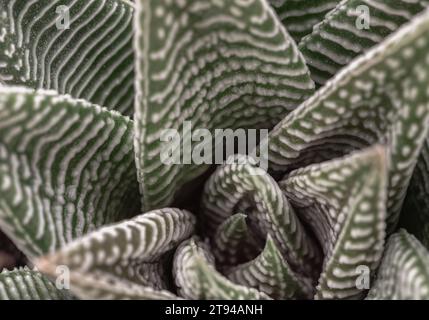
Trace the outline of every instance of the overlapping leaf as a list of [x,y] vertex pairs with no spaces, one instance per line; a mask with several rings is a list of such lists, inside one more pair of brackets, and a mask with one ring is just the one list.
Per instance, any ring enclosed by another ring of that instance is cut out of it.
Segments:
[[398,217],[410,178],[428,130],[429,103],[427,86],[428,80],[428,54],[429,46],[427,34],[429,30],[429,12],[426,11],[385,41],[346,67],[312,97],[291,113],[271,132],[268,140],[270,150],[268,158],[273,169],[283,171],[312,163],[334,158],[354,150],[382,141],[386,142],[388,146],[389,180],[388,201],[388,228],[391,232],[397,223]]
[[270,3],[276,11],[280,19],[285,26],[287,30],[297,42],[304,36],[312,32],[314,26],[321,22],[329,11],[335,8],[335,7],[341,0],[269,0]]
[[325,256],[322,273],[317,286],[316,298],[322,299],[345,298],[356,297],[362,295],[362,289],[356,285],[358,276],[358,266],[364,266],[374,273],[382,254],[385,234],[387,165],[384,147],[375,147],[367,150],[360,151],[345,158],[314,165],[294,171],[284,180],[280,183],[280,187],[284,190],[301,217],[310,225],[323,248]]
[[225,220],[217,229],[212,241],[211,253],[213,254],[217,267],[222,269],[227,268],[252,259],[257,256],[258,252],[261,250],[260,243],[253,236],[247,226],[246,219],[246,215],[242,214],[234,214]]
[[[310,79],[308,70],[292,39],[288,35],[268,4],[264,0],[176,1],[159,0],[155,2],[138,0],[136,4],[135,33],[135,43],[137,64],[136,89],[137,94],[135,116],[137,164],[145,208],[161,207],[171,202],[179,187],[205,170],[205,166],[187,162],[181,158],[178,164],[166,164],[159,158],[164,146],[161,140],[163,129],[173,129],[179,132],[182,140],[175,145],[175,150],[191,143],[192,133],[182,132],[185,121],[190,121],[193,129],[202,128],[209,130],[225,128],[270,128],[304,100],[313,92],[314,84]],[[180,156],[189,155],[193,152],[179,150]],[[205,154],[206,159],[213,163],[211,154]]]
[[[425,1],[391,0],[347,0],[340,2],[336,8],[329,13],[323,21],[315,27],[311,34],[304,38],[299,44],[299,48],[305,58],[310,69],[312,78],[317,84],[322,85],[357,56],[382,41],[390,34],[397,30],[400,26],[409,21],[417,14],[428,7],[429,2]],[[305,3],[308,1],[300,1]]]
[[277,247],[270,235],[268,234],[265,247],[261,254],[256,259],[228,270],[227,277],[236,283],[257,289],[276,299],[310,298],[314,294],[311,280],[296,275],[284,259],[282,254]]
[[49,91],[37,91],[15,87],[0,87],[0,227],[24,253],[31,257],[52,251],[102,225],[137,215],[140,206],[136,173],[134,163],[132,121],[118,114],[80,100],[73,99],[68,96],[61,96]]
[[429,300],[429,253],[425,247],[413,236],[402,229],[397,233],[391,236],[387,244],[383,259],[375,281],[368,295],[367,299],[400,300],[410,299],[414,300],[421,299]]
[[71,289],[79,298],[102,299],[159,299],[176,298],[173,294],[167,291],[168,285],[165,278],[168,272],[164,267],[163,258],[182,241],[190,237],[194,231],[195,225],[195,219],[190,212],[167,208],[147,213],[130,220],[113,225],[104,227],[73,242],[56,252],[40,259],[36,263],[39,270],[51,276],[55,276],[55,266],[66,266],[70,271],[70,283]]
[[[132,115],[134,92],[133,86],[134,74],[133,66],[132,30],[133,4],[125,0],[30,0],[26,1],[12,0],[0,0],[0,83],[15,85],[23,85],[36,89],[52,89],[64,94],[70,94],[76,98],[83,98],[93,103],[117,110],[127,115]],[[67,29],[66,18],[70,24]]]
[[223,276],[215,269],[214,264],[213,257],[210,253],[208,248],[203,243],[193,237],[180,245],[176,252],[173,269],[176,285],[181,296],[190,299],[212,299],[219,300],[232,299],[236,300],[241,299],[251,300],[256,299],[269,299],[265,294],[251,288],[235,284]]
[[273,178],[261,168],[255,166],[238,156],[234,163],[222,166],[212,175],[206,184],[202,200],[202,214],[201,219],[204,224],[205,234],[213,239],[214,230],[237,210],[247,214],[255,236],[263,240],[266,235],[270,234],[278,247],[295,270],[310,276],[318,272],[320,258],[317,246],[308,235],[301,223],[297,218],[293,209]]
[[25,267],[26,268],[15,269],[11,271],[4,270],[4,271],[0,273],[0,300],[67,300],[73,298],[67,290],[58,290],[53,283],[37,271],[30,270],[29,268]]

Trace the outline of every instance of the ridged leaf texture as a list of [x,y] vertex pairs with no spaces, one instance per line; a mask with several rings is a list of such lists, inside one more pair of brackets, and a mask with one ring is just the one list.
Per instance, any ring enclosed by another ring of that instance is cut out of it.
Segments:
[[9,271],[5,270],[0,273],[0,300],[68,300],[73,298],[67,290],[60,290],[56,288],[54,284],[38,271],[31,270],[26,267]]
[[240,155],[234,163],[221,166],[207,181],[202,199],[202,215],[201,219],[204,224],[204,231],[213,238],[213,231],[222,223],[237,211],[247,213],[254,239],[259,237],[264,243],[266,235],[270,234],[272,238],[296,271],[312,276],[320,261],[320,254],[317,246],[308,235],[287,199],[273,178],[261,168],[255,166]]
[[317,84],[322,85],[356,57],[382,41],[401,26],[429,5],[427,1],[391,0],[346,0],[340,2],[324,19],[320,24],[316,25],[311,34],[303,38],[299,44],[299,50],[303,55],[310,69],[312,78]]
[[136,99],[135,120],[137,165],[145,209],[149,209],[163,206],[170,203],[179,187],[204,171],[206,166],[193,163],[168,165],[160,161],[162,129],[177,129],[182,137],[182,145],[188,144],[191,138],[190,134],[182,133],[184,121],[190,121],[193,128],[217,129],[226,128],[270,128],[310,95],[314,88],[307,68],[293,41],[289,36],[266,1],[260,0],[243,1],[239,0],[208,1],[204,0],[186,1],[141,1],[136,1],[135,36],[136,60]]
[[167,272],[164,265],[164,257],[182,241],[190,237],[194,231],[195,225],[195,218],[190,212],[167,208],[147,213],[117,224],[106,226],[83,237],[71,243],[54,253],[41,258],[36,261],[36,266],[43,272],[54,277],[56,266],[66,266],[70,271],[70,283],[71,289],[79,298],[94,299],[172,299],[177,298],[168,291],[168,284],[165,278]]
[[311,298],[314,293],[311,280],[295,274],[286,261],[270,235],[268,235],[264,249],[258,257],[247,263],[234,267],[227,271],[227,277],[236,283],[257,289],[265,293],[271,297],[277,299]]
[[0,300],[77,299],[245,299],[429,299],[429,0],[0,0],[0,271]]
[[367,299],[398,300],[404,300],[408,299],[415,300],[429,300],[429,251],[413,236],[402,229],[397,233],[391,236],[387,243],[386,249],[375,281],[368,295]]
[[[93,103],[117,110],[126,115],[132,115],[134,98],[134,55],[132,47],[132,33],[133,4],[125,0],[30,0],[26,1],[14,0],[0,0],[0,83],[12,85],[22,85],[36,89],[51,89],[63,94],[69,94],[76,98],[83,98]],[[65,6],[69,9],[70,25],[69,29],[61,29],[60,20],[61,6]]]
[[322,271],[316,289],[315,299],[352,298],[362,296],[362,290],[356,285],[358,275],[357,271],[359,266],[366,266],[370,271],[374,272],[383,251],[385,233],[387,169],[385,159],[385,150],[381,147],[376,147],[355,153],[344,158],[313,165],[293,172],[280,182],[280,186],[285,192],[299,212],[299,216],[307,222],[322,245],[325,258]]
[[136,215],[139,211],[139,195],[134,162],[132,121],[125,117],[82,100],[78,100],[49,91],[0,86],[0,225],[2,229],[27,256],[34,257],[55,250],[76,238],[103,225]]
[[190,299],[224,300],[228,299],[241,300],[251,300],[270,299],[264,294],[254,289],[239,285],[232,282],[218,272],[214,266],[214,259],[206,245],[197,239],[191,238],[180,245],[175,254],[173,270],[176,285],[181,296]]
[[325,15],[333,9],[341,0],[268,0],[275,10],[279,18],[293,38],[298,42],[304,36],[312,32],[313,28],[324,19]]
[[248,261],[254,258],[262,248],[259,241],[253,237],[252,233],[249,229],[246,222],[247,218],[246,214],[239,213],[232,215],[219,225],[212,239],[212,243],[211,252],[215,259],[217,267],[223,269],[239,264],[241,262]]
[[418,17],[394,34],[343,69],[313,96],[292,112],[274,128],[270,134],[268,159],[273,170],[280,171],[287,171],[307,163],[313,163],[334,158],[354,150],[380,142],[388,145],[389,180],[388,185],[388,231],[391,232],[397,224],[399,214],[411,176],[428,130],[429,111],[427,86],[428,80],[428,49],[429,13],[427,12]]

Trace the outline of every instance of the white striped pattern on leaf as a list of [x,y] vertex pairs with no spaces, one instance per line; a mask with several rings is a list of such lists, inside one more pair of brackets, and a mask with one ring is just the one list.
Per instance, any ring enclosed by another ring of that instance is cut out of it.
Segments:
[[[76,98],[85,99],[93,103],[117,110],[127,115],[132,115],[134,98],[134,57],[132,45],[132,30],[133,4],[124,0],[30,0],[23,1],[14,0],[0,0],[0,82],[12,85],[23,85],[36,89],[51,89],[63,94],[69,94]],[[70,29],[64,30],[57,28],[57,21],[61,16],[56,11],[59,6],[68,6],[70,14]]]
[[216,267],[223,269],[255,258],[262,249],[262,247],[259,247],[259,242],[253,238],[252,234],[248,229],[246,222],[246,215],[238,213],[231,216],[224,221],[217,229],[212,241],[212,246],[211,251],[215,259]]
[[66,300],[73,298],[67,290],[58,290],[53,283],[40,273],[37,271],[33,271],[26,267],[23,268],[16,269],[9,271],[4,269],[0,274],[0,300]]
[[382,262],[378,271],[377,277],[366,299],[401,300],[409,299],[414,300],[420,300],[422,299],[429,300],[429,251],[412,235],[408,234],[405,230],[402,229],[390,237],[387,243]]
[[140,201],[136,176],[133,148],[133,125],[131,120],[117,113],[83,101],[49,91],[0,86],[0,228],[27,256],[32,257],[51,252],[85,233],[103,225],[136,215],[139,211]]
[[70,270],[70,283],[71,289],[78,297],[86,299],[145,299],[174,298],[175,296],[167,291],[169,285],[163,280],[167,273],[163,261],[169,251],[173,249],[182,241],[190,237],[194,231],[196,219],[190,212],[167,208],[146,213],[126,221],[102,228],[74,241],[53,254],[43,257],[36,261],[36,265],[39,270],[47,275],[54,276],[56,266],[67,266]]
[[214,266],[214,260],[205,244],[195,238],[191,238],[180,245],[176,252],[173,267],[173,273],[178,291],[181,296],[187,299],[227,300],[253,300],[270,299],[265,294],[251,288],[235,284],[219,273]]
[[429,59],[429,10],[416,18],[409,24],[403,27],[385,41],[344,68],[312,97],[291,113],[270,132],[268,160],[272,169],[280,171],[290,170],[308,163],[319,162],[333,158],[378,142],[386,142],[388,146],[389,180],[388,203],[388,231],[392,231],[397,223],[398,217],[409,182],[424,140],[428,134],[429,100],[427,87]]
[[327,13],[333,9],[334,9],[340,0],[268,0],[275,10],[288,31],[297,42],[306,35],[312,32],[314,26],[322,21]]
[[285,261],[281,253],[278,249],[275,243],[268,233],[265,247],[262,252],[258,257],[251,261],[233,268],[227,271],[227,277],[234,282],[245,286],[252,287],[266,294],[275,299],[291,299],[296,298],[300,299],[313,297],[314,291],[310,280],[296,275]]
[[[299,48],[305,58],[313,79],[317,84],[322,85],[357,56],[377,44],[383,41],[385,37],[397,30],[400,26],[409,21],[417,14],[428,7],[428,1],[414,0],[344,0],[332,11],[327,15],[323,22],[317,25],[311,34],[302,39],[299,44]],[[368,7],[368,28],[358,28],[357,24],[362,18],[362,12],[356,9],[363,6]]]
[[359,275],[356,270],[358,266],[363,265],[374,271],[378,264],[383,250],[385,231],[387,166],[384,148],[377,146],[366,150],[359,151],[342,159],[338,159],[296,170],[278,184],[282,188],[302,218],[310,225],[324,250],[325,258],[315,297],[319,299],[348,298],[358,296],[362,293],[355,284]]
[[236,211],[247,213],[251,230],[256,237],[263,240],[270,233],[277,246],[293,269],[300,273],[306,274],[310,276],[317,275],[320,267],[320,255],[318,246],[313,242],[296,216],[294,211],[274,179],[264,170],[249,163],[238,154],[234,163],[219,167],[206,183],[202,199],[202,205],[201,220],[204,225],[205,233],[213,240],[214,231]]
[[[171,202],[176,191],[185,183],[203,172],[207,166],[192,164],[164,165],[160,159],[162,144],[160,140],[163,129],[176,129],[181,134],[184,121],[191,121],[194,129],[203,128],[210,130],[225,128],[270,128],[314,92],[314,86],[305,63],[294,42],[288,35],[270,7],[264,0],[240,0],[148,1],[140,0],[136,2],[135,27],[136,73],[136,105],[135,116],[137,165],[144,204],[149,209],[163,206]],[[189,135],[181,138],[190,139]]]

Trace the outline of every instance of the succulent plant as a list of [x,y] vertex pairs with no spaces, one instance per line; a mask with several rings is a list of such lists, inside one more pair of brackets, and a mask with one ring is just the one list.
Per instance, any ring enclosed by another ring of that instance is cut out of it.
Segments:
[[[391,0],[53,0],[0,0],[0,270],[0,299],[412,299],[429,299],[429,1]],[[254,148],[247,145],[245,152],[235,149],[222,165],[211,161],[219,147],[212,133],[219,129],[247,133],[251,130],[269,130],[268,136],[259,138]],[[166,131],[181,133],[168,152],[181,155],[177,162],[164,161]],[[195,143],[189,124],[201,131]],[[256,152],[267,167],[259,165],[249,151]],[[193,154],[204,156],[192,161]]]

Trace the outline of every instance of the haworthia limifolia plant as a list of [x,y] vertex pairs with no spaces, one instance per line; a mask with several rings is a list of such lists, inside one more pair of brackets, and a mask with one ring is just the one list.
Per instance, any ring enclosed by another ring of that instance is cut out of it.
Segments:
[[[0,299],[258,299],[429,299],[429,2],[404,0],[35,0],[0,0],[0,271]],[[267,133],[250,140],[250,132]]]

